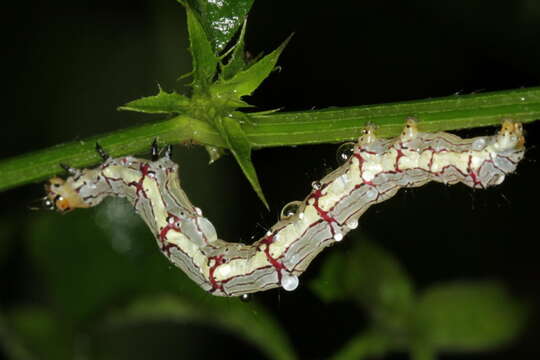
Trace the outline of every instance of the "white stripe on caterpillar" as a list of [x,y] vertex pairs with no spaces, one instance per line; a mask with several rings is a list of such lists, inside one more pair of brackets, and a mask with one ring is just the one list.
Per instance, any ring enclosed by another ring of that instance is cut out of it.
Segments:
[[101,150],[105,162],[96,169],[71,170],[68,179],[52,178],[46,186],[47,203],[61,212],[95,206],[108,196],[126,197],[154,234],[161,250],[165,256],[205,290],[220,296],[236,296],[281,287],[290,291],[296,289],[299,283],[298,276],[304,272],[314,257],[326,247],[342,240],[347,233],[358,226],[358,218],[372,205],[390,198],[402,187],[418,187],[430,181],[452,184],[460,182],[474,188],[483,188],[501,183],[507,174],[513,172],[524,154],[524,138],[521,124],[505,120],[499,133],[493,136],[463,139],[448,133],[419,133],[415,121],[409,118],[401,135],[395,139],[387,140],[376,138],[372,127],[366,129],[342,165],[319,181],[313,182],[313,189],[304,201],[291,202],[283,209],[280,220],[260,239],[251,245],[226,242],[218,238],[214,227],[190,201],[180,185],[177,164],[170,159],[170,151],[159,160],[151,161],[132,157],[110,158]]

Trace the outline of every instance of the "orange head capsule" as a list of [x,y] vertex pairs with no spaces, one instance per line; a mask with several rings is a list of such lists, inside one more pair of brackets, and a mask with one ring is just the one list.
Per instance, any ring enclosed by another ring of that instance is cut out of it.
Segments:
[[43,199],[43,206],[48,209],[64,213],[77,208],[86,208],[90,206],[85,203],[70,183],[63,179],[58,177],[52,177],[45,185],[46,195]]

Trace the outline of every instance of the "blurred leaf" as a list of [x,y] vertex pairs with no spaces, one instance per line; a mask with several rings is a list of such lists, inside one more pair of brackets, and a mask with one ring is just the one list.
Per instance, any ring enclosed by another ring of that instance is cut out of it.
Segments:
[[369,358],[378,358],[384,356],[390,349],[390,343],[384,333],[376,331],[370,331],[355,336],[349,341],[335,354],[330,358],[333,360],[359,360]]
[[239,37],[229,58],[227,63],[221,66],[220,77],[225,80],[229,79],[239,72],[245,69],[246,65],[245,56],[245,38],[246,26],[247,22],[244,22]]
[[118,108],[118,110],[123,110],[155,114],[180,113],[185,113],[188,109],[190,102],[188,98],[175,92],[168,93],[160,87],[157,95],[145,97],[132,101]]
[[469,351],[486,350],[508,343],[514,339],[523,327],[526,316],[526,309],[509,295],[503,287],[495,283],[481,282],[457,282],[450,284],[444,284],[430,288],[422,296],[419,301],[415,316],[415,327],[422,334],[421,342],[426,343],[439,350],[454,351]]
[[347,293],[369,309],[375,317],[393,327],[400,326],[400,322],[405,320],[414,300],[414,292],[413,285],[406,272],[394,257],[376,244],[362,239],[347,256],[346,269],[343,274]]
[[7,322],[3,314],[0,312],[0,350],[3,350],[3,352],[0,351],[0,358],[3,358],[2,355],[7,355],[6,357],[12,360],[29,360],[36,359],[26,347],[22,344],[21,339],[16,332],[12,327],[8,326]]
[[405,272],[395,258],[377,245],[365,239],[359,239],[356,234],[356,244],[345,254],[333,254],[326,259],[320,275],[311,285],[312,289],[317,293],[322,300],[327,302],[350,299],[354,299],[368,308],[377,321],[381,321],[394,327],[403,327],[414,300],[414,292],[412,283]]
[[217,70],[218,58],[214,51],[210,42],[203,28],[197,15],[190,6],[186,6],[187,21],[190,43],[190,48],[193,59],[193,86],[196,91],[205,91],[211,82]]
[[23,351],[31,353],[35,358],[57,360],[73,358],[73,340],[69,332],[48,309],[35,307],[20,307],[11,311],[8,315],[9,326],[17,335],[24,349]]
[[293,35],[291,35],[275,50],[258,61],[245,70],[239,72],[229,79],[220,79],[211,86],[211,91],[215,97],[219,95],[224,96],[228,95],[237,98],[241,98],[242,96],[249,95],[258,88],[263,81],[267,78],[274,68],[281,53]]
[[421,343],[416,344],[412,344],[410,347],[409,356],[411,360],[438,360],[436,349],[435,351],[429,344]]
[[234,116],[244,116],[243,114],[235,112],[230,116],[225,116],[218,119],[217,127],[222,137],[226,140],[229,150],[231,151],[254,190],[268,210],[269,206],[265,198],[261,187],[253,164],[251,160],[251,146],[240,123],[239,118]]
[[103,311],[114,302],[143,293],[158,291],[182,291],[185,296],[203,297],[208,295],[188,278],[182,271],[171,265],[159,250],[151,233],[129,204],[123,199],[108,199],[96,209],[78,210],[63,216],[56,214],[41,214],[29,227],[29,248],[42,283],[56,311],[77,325],[78,323],[95,319],[95,314]]
[[159,250],[153,235],[125,199],[108,199],[94,209],[78,210],[65,215],[41,213],[29,226],[30,231],[28,247],[36,270],[51,305],[62,318],[70,321],[76,327],[96,320],[96,314],[102,313],[113,304],[142,295],[158,292],[168,292],[181,293],[183,298],[194,302],[205,301],[211,297],[164,257]]
[[343,277],[342,275],[345,270],[346,257],[344,252],[334,251],[327,255],[326,256],[320,273],[309,285],[310,289],[316,293],[323,302],[328,303],[343,300],[345,300],[348,296],[345,291],[345,286],[343,282]]
[[136,281],[126,265],[127,259],[118,253],[113,251],[106,235],[94,222],[94,210],[80,210],[63,216],[56,214],[43,214],[30,227],[31,231],[29,248],[51,299],[59,312],[63,312],[67,317],[75,322],[87,319],[119,294],[134,286]]
[[236,298],[232,299],[220,298],[207,296],[203,301],[188,301],[179,297],[167,295],[160,295],[137,300],[126,308],[111,315],[107,324],[111,326],[128,325],[141,322],[156,321],[204,324],[210,326],[214,326],[236,334],[241,338],[255,345],[272,359],[295,359],[296,357],[287,338],[282,329],[264,309],[254,304],[248,304],[241,302]]
[[196,10],[200,16],[200,21],[211,43],[215,53],[219,53],[224,49],[245,19],[253,3],[253,0],[221,0],[217,1],[199,0],[188,0],[187,2]]

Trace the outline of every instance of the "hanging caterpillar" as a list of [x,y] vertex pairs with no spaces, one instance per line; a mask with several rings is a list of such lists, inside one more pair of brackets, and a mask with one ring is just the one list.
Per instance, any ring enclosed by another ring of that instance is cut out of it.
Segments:
[[63,165],[70,175],[66,180],[54,176],[45,186],[47,193],[44,199],[46,207],[62,212],[95,206],[108,196],[126,197],[152,231],[163,254],[206,291],[219,296],[238,296],[279,287],[289,291],[296,289],[301,275],[315,257],[325,248],[341,241],[346,234],[358,226],[358,218],[372,205],[389,199],[402,187],[419,187],[430,181],[452,184],[460,182],[470,187],[481,189],[502,183],[506,175],[514,171],[524,154],[524,138],[521,124],[505,120],[500,131],[496,135],[466,139],[444,132],[434,133],[419,132],[415,121],[409,118],[400,136],[394,139],[377,139],[371,126],[366,129],[345,158],[342,165],[319,181],[313,182],[313,189],[304,200],[290,203],[283,208],[280,219],[262,238],[250,245],[227,242],[218,238],[214,227],[190,201],[180,185],[178,174],[178,165],[171,160],[171,149],[169,145],[160,159],[156,141],[152,147],[152,160],[139,159],[131,156],[111,158],[97,145],[104,162],[96,168],[80,170]]

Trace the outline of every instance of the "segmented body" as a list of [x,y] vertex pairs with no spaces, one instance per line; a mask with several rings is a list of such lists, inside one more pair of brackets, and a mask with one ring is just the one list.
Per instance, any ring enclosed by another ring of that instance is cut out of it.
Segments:
[[54,177],[47,186],[48,196],[63,211],[78,207],[91,207],[97,205],[107,196],[118,196],[127,198],[152,231],[163,254],[206,291],[219,296],[236,296],[280,287],[293,291],[298,285],[298,277],[324,248],[342,240],[347,233],[358,226],[358,218],[372,205],[387,200],[403,187],[418,187],[430,181],[452,184],[460,182],[474,188],[483,188],[501,183],[507,174],[513,172],[525,153],[521,124],[505,121],[499,133],[493,136],[463,139],[448,133],[419,133],[413,120],[409,120],[400,137],[391,140],[377,139],[370,127],[358,140],[351,155],[345,163],[319,181],[314,182],[312,191],[303,201],[295,202],[293,211],[284,215],[261,239],[250,245],[227,242],[218,238],[214,227],[190,201],[180,185],[177,165],[167,155],[156,162],[132,157],[110,158],[96,169],[72,170],[73,175],[64,181]]

